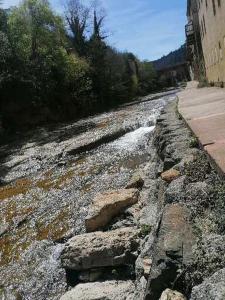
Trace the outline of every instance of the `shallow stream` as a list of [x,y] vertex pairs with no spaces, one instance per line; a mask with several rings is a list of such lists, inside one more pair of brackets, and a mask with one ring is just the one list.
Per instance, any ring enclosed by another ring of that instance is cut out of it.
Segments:
[[150,151],[156,120],[167,101],[174,99],[175,95],[170,95],[149,101],[145,98],[143,102],[125,106],[117,110],[92,117],[74,123],[46,128],[40,128],[23,136],[18,137],[15,141],[0,145],[1,173],[0,200],[0,299],[58,299],[66,291],[67,285],[66,274],[60,266],[59,256],[63,248],[63,243],[70,237],[84,232],[84,221],[89,206],[96,193],[111,189],[124,188],[134,172],[151,159]]

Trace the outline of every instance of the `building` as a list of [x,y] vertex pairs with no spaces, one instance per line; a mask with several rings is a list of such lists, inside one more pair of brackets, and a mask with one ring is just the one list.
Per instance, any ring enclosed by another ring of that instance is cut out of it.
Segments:
[[188,69],[186,61],[185,62],[181,62],[174,65],[168,66],[157,70],[157,71],[159,78],[160,81],[165,83],[165,85],[171,86],[175,86],[179,83],[183,81],[187,81],[190,80]]
[[[187,55],[187,59],[189,67],[190,76],[192,80],[200,80],[201,77],[205,77],[205,65],[202,46],[201,35],[201,31],[199,19],[199,4],[198,0],[188,0],[187,3],[187,16],[188,22],[186,26],[185,27],[186,37]],[[204,1],[199,0],[202,2]],[[210,1],[212,0],[207,0]]]
[[215,83],[216,85],[223,86],[225,85],[225,0],[198,0],[198,13],[202,46],[205,62],[206,76],[209,82]]

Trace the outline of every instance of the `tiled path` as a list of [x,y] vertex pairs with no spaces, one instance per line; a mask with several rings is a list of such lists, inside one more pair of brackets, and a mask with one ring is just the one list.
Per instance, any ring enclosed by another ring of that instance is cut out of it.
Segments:
[[178,94],[179,100],[178,109],[181,114],[197,137],[204,148],[208,153],[219,169],[225,176],[225,89],[217,88],[214,87],[210,88],[197,88],[197,82],[189,82],[186,89]]

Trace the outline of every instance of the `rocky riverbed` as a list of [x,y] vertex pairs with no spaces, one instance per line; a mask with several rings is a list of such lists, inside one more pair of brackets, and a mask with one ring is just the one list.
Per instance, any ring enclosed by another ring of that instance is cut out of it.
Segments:
[[158,99],[146,98],[141,102],[125,106],[117,110],[73,123],[49,128],[42,128],[2,145],[0,149],[1,165],[1,181],[0,194],[1,208],[0,241],[1,249],[0,298],[5,299],[41,299],[83,300],[106,299],[113,300],[160,299],[179,300],[188,299],[221,300],[225,299],[225,262],[224,252],[225,246],[224,206],[225,189],[224,184],[212,167],[204,153],[199,149],[197,141],[185,125],[177,111],[177,98],[175,94],[170,96],[163,95]]

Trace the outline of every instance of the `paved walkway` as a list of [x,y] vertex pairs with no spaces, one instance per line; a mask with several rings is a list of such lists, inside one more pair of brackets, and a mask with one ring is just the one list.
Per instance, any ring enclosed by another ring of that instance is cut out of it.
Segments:
[[189,82],[186,89],[178,94],[179,100],[178,109],[181,114],[194,133],[198,138],[200,142],[212,159],[216,164],[220,171],[225,175],[225,89],[217,88],[214,87],[210,88],[197,88],[197,82]]

